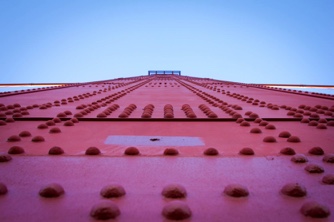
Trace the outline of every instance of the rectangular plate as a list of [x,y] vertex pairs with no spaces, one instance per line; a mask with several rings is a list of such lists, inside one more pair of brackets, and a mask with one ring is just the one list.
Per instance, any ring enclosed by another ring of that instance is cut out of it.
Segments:
[[200,137],[196,137],[176,136],[139,136],[125,135],[127,136],[121,135],[116,135],[112,136],[108,136],[106,140],[105,139],[105,144],[116,145],[137,146],[201,146],[205,145],[203,141],[202,141]]

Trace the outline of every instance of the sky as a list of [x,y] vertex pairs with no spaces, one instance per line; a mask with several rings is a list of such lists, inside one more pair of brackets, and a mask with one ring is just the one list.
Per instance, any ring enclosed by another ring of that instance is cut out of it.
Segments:
[[323,84],[334,86],[334,0],[205,0],[201,1],[191,0],[143,0],[139,1],[121,0],[0,0],[0,83],[38,83],[61,82],[85,82],[143,75],[147,75],[147,70],[180,70],[184,75],[247,83]]

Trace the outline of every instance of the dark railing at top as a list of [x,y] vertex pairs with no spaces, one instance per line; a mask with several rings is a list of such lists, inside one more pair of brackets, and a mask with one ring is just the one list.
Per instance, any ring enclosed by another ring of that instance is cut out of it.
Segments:
[[148,73],[148,75],[154,75],[161,74],[176,75],[181,75],[181,71],[177,71],[173,70],[174,71],[166,70],[149,70]]

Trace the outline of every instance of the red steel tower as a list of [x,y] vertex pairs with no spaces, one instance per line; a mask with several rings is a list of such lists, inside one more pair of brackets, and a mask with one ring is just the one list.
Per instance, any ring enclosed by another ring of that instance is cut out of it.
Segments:
[[29,90],[0,93],[0,221],[93,221],[103,219],[114,219],[118,221],[290,221],[309,221],[320,217],[327,221],[334,220],[330,213],[334,211],[334,97],[330,95],[269,87],[265,85],[247,84],[181,75],[181,71],[149,71],[148,75],[77,84],[66,84]]

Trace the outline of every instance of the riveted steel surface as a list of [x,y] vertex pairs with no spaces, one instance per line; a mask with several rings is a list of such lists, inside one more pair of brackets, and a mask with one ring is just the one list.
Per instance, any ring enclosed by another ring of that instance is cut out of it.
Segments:
[[[334,101],[331,95],[300,92],[217,80],[174,75],[152,75],[54,87],[0,94],[0,221],[95,221],[97,217],[115,217],[117,221],[241,221],[332,221],[334,208]],[[181,187],[186,194],[183,198],[175,199],[163,196],[161,192],[166,186],[174,184]],[[125,189],[125,195],[106,199],[100,195],[101,189],[114,184]],[[48,191],[49,198],[38,194],[43,187]],[[288,190],[296,187],[307,191]],[[103,201],[115,204],[110,206]],[[317,203],[308,204],[309,200]]]

